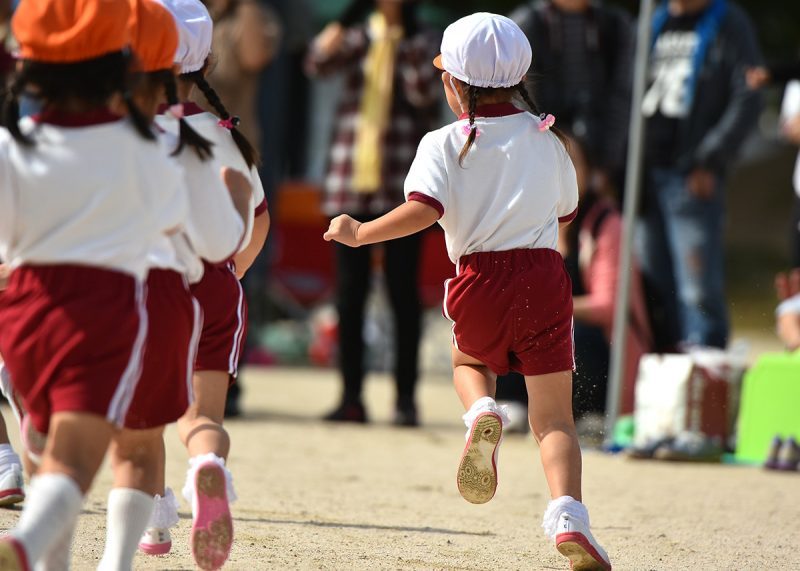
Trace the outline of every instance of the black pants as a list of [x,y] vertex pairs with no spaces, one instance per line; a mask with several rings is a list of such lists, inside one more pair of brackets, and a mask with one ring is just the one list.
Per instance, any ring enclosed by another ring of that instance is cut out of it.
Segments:
[[[408,403],[413,401],[418,374],[418,355],[421,330],[421,309],[417,282],[420,251],[420,237],[418,234],[384,243],[384,273],[395,324],[395,361],[394,374],[396,382],[398,403]],[[339,315],[339,365],[344,384],[343,401],[353,403],[360,402],[365,371],[365,349],[363,337],[365,305],[369,290],[372,261],[372,246],[352,248],[336,243],[337,277],[337,307]]]

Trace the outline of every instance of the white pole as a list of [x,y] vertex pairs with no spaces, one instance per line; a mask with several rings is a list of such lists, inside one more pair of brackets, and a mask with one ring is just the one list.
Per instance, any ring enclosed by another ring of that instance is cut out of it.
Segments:
[[650,52],[653,0],[641,0],[639,13],[628,146],[623,215],[624,220],[618,271],[618,286],[616,295],[606,409],[605,443],[610,444],[613,440],[613,429],[618,417],[625,366],[626,340],[627,336],[631,279],[632,253],[635,225],[641,188],[641,176],[643,156],[644,122],[641,110],[647,79],[648,64]]

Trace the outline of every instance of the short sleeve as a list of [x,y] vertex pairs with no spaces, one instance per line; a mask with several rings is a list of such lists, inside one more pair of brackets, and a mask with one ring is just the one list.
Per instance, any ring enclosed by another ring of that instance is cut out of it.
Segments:
[[448,205],[448,193],[447,174],[443,151],[431,132],[420,141],[416,155],[405,180],[404,193],[407,201],[418,201],[426,204],[437,210],[440,218],[444,215]]
[[560,176],[560,190],[557,214],[559,223],[566,223],[571,221],[577,216],[579,195],[578,191],[577,176],[573,163],[566,150],[558,141],[559,148]]
[[11,179],[11,171],[9,161],[9,148],[5,141],[0,142],[0,258],[5,258],[8,250],[12,245],[14,237],[14,230],[15,226],[14,222],[17,217],[17,190]]
[[267,203],[262,181],[258,172],[254,165],[250,170],[249,176],[252,187],[252,193],[254,205],[254,215],[258,216],[264,213],[267,209]]

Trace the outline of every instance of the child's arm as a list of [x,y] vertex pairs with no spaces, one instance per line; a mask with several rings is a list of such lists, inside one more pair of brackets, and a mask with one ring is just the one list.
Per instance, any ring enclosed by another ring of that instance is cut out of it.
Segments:
[[270,226],[270,217],[268,211],[266,210],[254,218],[252,235],[249,243],[245,248],[234,256],[234,264],[236,268],[236,274],[239,279],[243,278],[246,272],[251,266],[262,249],[266,240]]
[[346,215],[340,215],[332,220],[328,230],[323,236],[326,241],[334,240],[351,247],[355,247],[394,239],[410,235],[420,231],[434,224],[440,217],[439,212],[433,207],[418,201],[412,200],[401,205],[384,215],[370,222],[361,223]]

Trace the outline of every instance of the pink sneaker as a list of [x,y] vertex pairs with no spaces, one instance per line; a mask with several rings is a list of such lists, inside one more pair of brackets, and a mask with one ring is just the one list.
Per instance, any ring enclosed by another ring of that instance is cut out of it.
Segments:
[[4,571],[30,571],[26,553],[21,543],[9,535],[0,539],[0,569]]
[[201,569],[208,571],[220,569],[228,558],[233,542],[233,527],[226,487],[226,478],[224,468],[216,462],[208,461],[200,465],[194,474],[192,502],[193,518],[191,537],[191,547],[194,560]]
[[171,537],[169,529],[153,528],[149,528],[142,534],[138,546],[139,550],[148,555],[165,555],[170,552],[172,544]]
[[465,448],[462,454],[457,475],[457,482],[459,491],[463,498],[474,504],[482,504],[488,502],[495,494],[498,480],[496,462],[496,457],[502,434],[502,421],[499,415],[493,412],[485,412],[480,414],[472,424]]
[[567,514],[562,514],[559,518],[555,542],[556,547],[561,554],[568,558],[573,571],[611,571],[612,567],[608,556],[604,549],[598,544],[587,527],[576,519],[571,517]]

